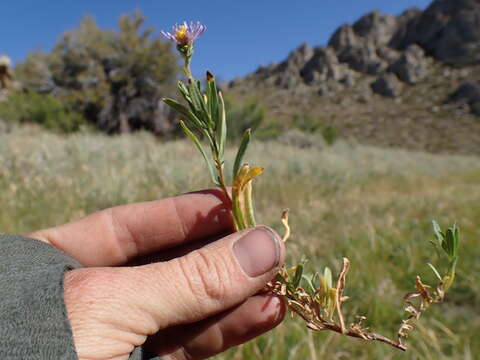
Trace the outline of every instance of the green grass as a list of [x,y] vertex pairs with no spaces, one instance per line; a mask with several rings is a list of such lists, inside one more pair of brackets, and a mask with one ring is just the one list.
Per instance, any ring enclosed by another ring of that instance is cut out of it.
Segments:
[[[432,236],[430,220],[435,219],[444,227],[456,221],[461,229],[461,256],[458,268],[458,277],[444,304],[433,306],[422,318],[410,342],[410,351],[403,353],[381,344],[368,343],[329,333],[311,333],[297,320],[287,320],[276,330],[242,347],[230,351],[217,359],[473,359],[480,351],[480,269],[478,241],[480,234],[480,159],[475,157],[449,156],[380,149],[339,142],[323,150],[315,148],[299,149],[274,143],[254,143],[246,157],[267,169],[255,184],[258,219],[281,230],[280,213],[283,208],[290,207],[293,236],[288,245],[290,261],[298,260],[302,253],[310,257],[310,269],[330,266],[336,273],[340,269],[342,255],[351,259],[351,269],[347,281],[346,294],[352,299],[343,306],[348,314],[366,314],[373,330],[387,336],[394,336],[402,315],[402,295],[411,290],[417,273],[429,281],[435,281],[426,263],[435,262],[436,256],[428,241]],[[160,143],[148,134],[113,137],[98,135],[71,135],[63,137],[27,127],[0,136],[0,199],[2,206],[0,217],[0,231],[8,233],[22,233],[63,223],[100,209],[124,203],[157,199],[210,186],[204,163],[192,145],[183,141]]]

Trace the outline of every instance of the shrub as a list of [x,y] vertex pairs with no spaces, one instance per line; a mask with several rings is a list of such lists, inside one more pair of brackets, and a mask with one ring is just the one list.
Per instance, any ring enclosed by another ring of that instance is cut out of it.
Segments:
[[256,131],[265,120],[265,110],[256,99],[250,99],[244,102],[238,102],[228,98],[225,101],[226,105],[228,128],[228,137],[231,139],[237,139],[241,137],[245,130],[250,128],[252,131]]
[[67,133],[87,128],[87,123],[81,114],[67,110],[57,98],[49,95],[45,95],[34,92],[17,92],[8,97],[7,101],[0,103],[0,118],[8,122],[19,123],[35,123],[50,130]]
[[154,35],[154,28],[144,28],[145,17],[139,12],[129,15],[124,15],[120,18],[118,31],[100,29],[93,18],[87,16],[81,22],[79,26],[63,34],[50,53],[38,52],[30,53],[23,63],[18,64],[15,69],[16,76],[26,89],[42,93],[47,93],[60,99],[66,108],[82,114],[89,122],[101,130],[108,133],[128,132],[143,129],[161,133],[168,127],[169,113],[163,113],[158,105],[161,98],[172,89],[178,76],[177,57],[171,50],[171,44]]
[[328,125],[324,123],[321,119],[312,116],[308,114],[298,115],[300,114],[295,114],[292,119],[292,126],[297,129],[307,133],[320,133],[324,139],[327,144],[332,145],[337,139],[338,135],[338,131],[336,127],[332,125]]

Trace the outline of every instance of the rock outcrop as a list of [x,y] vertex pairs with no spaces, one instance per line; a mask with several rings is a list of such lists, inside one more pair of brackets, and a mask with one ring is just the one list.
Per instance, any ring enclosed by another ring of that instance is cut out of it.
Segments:
[[320,47],[315,50],[313,55],[300,70],[300,75],[307,84],[315,84],[320,85],[320,84],[331,80],[338,81],[342,78],[343,73],[339,61],[335,52],[332,48],[327,47],[327,48]]
[[406,50],[400,57],[400,58],[389,67],[388,71],[393,73],[397,75],[399,79],[406,83],[410,84],[414,84],[424,79],[428,72],[428,62],[425,56],[424,50],[416,44],[411,44]]
[[382,15],[378,12],[373,12],[364,16],[356,22],[353,26],[345,25],[339,28],[333,35],[329,42],[329,46],[335,49],[341,62],[346,63],[353,69],[360,72],[374,75],[379,73],[385,69],[387,65],[386,61],[380,56],[377,50],[388,44],[395,32],[397,25],[397,21],[395,17],[386,15]]
[[400,94],[402,85],[396,75],[391,73],[383,73],[378,77],[376,81],[372,83],[371,87],[374,92],[380,95],[388,97],[396,97]]
[[474,81],[466,81],[461,83],[459,87],[450,95],[449,100],[451,102],[459,102],[468,104],[472,113],[480,116],[480,82]]
[[378,12],[371,12],[352,24],[345,24],[335,31],[325,46],[310,47],[305,44],[296,49],[282,62],[262,67],[255,73],[231,83],[232,91],[240,97],[256,96],[266,107],[270,126],[280,133],[282,142],[302,147],[311,146],[316,130],[301,127],[293,120],[295,116],[306,115],[335,130],[339,137],[374,146],[393,147],[438,153],[480,154],[480,0],[434,0],[426,10],[410,9],[397,16],[384,15]]
[[[322,96],[328,96],[345,88],[354,86],[356,77],[371,76],[370,85],[375,93],[390,97],[397,97],[403,84],[413,85],[422,81],[429,74],[431,62],[438,61],[459,67],[480,63],[480,0],[435,0],[425,11],[410,9],[398,16],[384,15],[376,11],[367,14],[351,25],[343,25],[334,32],[326,47],[319,46],[312,49],[305,43],[290,53],[286,60],[279,64],[261,68],[253,75],[258,81],[297,93],[299,89],[307,89]],[[232,86],[239,85],[237,80]]]
[[305,43],[290,53],[286,60],[273,69],[273,73],[277,74],[275,83],[276,85],[286,89],[290,89],[296,86],[301,82],[300,73],[301,68],[312,58],[314,52],[307,43]]
[[409,25],[404,38],[397,42],[397,47],[404,48],[412,44],[417,44],[425,49],[426,53],[436,59],[455,66],[462,66],[480,63],[480,1],[476,0],[436,0],[419,16]]

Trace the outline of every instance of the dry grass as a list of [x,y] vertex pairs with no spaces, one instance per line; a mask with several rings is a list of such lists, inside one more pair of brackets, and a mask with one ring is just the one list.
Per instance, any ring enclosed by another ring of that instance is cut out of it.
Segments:
[[[400,296],[413,288],[415,275],[434,280],[425,263],[436,258],[427,240],[431,238],[430,219],[436,219],[444,226],[457,221],[462,233],[461,254],[457,281],[445,303],[430,310],[420,323],[420,328],[415,331],[409,352],[402,354],[384,345],[367,343],[327,333],[317,334],[309,333],[300,321],[287,321],[275,331],[219,358],[247,359],[473,359],[480,351],[480,315],[480,269],[478,240],[480,233],[480,158],[471,157],[430,155],[399,150],[385,150],[341,143],[325,150],[292,148],[273,143],[258,143],[253,145],[247,157],[266,167],[266,172],[256,184],[257,211],[261,220],[280,229],[280,212],[285,207],[290,207],[293,235],[289,245],[290,256],[294,259],[305,252],[311,260],[310,266],[319,268],[327,265],[336,271],[340,269],[342,256],[347,256],[352,262],[346,290],[351,299],[345,306],[345,312],[366,314],[377,332],[393,337],[403,314]],[[0,230],[10,233],[24,233],[36,229],[62,223],[99,209],[123,203],[155,199],[210,186],[202,160],[191,144],[181,141],[160,144],[147,134],[111,138],[99,135],[75,135],[64,138],[31,128],[24,128],[7,135],[0,135],[0,178],[2,211],[0,215]]]

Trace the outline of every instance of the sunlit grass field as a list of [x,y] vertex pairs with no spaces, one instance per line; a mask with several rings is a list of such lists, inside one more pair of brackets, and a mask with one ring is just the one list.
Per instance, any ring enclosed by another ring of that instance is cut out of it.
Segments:
[[[432,238],[431,220],[436,219],[444,228],[456,221],[461,229],[461,251],[457,279],[445,303],[431,308],[421,320],[411,339],[409,352],[403,353],[381,344],[368,343],[330,333],[313,333],[306,330],[300,321],[288,319],[276,330],[242,347],[230,351],[217,359],[479,359],[480,345],[480,158],[438,155],[374,148],[339,142],[323,150],[315,148],[301,149],[274,143],[254,143],[246,157],[267,169],[255,184],[258,219],[281,230],[279,218],[282,208],[290,208],[293,235],[288,245],[290,263],[305,253],[310,259],[309,268],[321,270],[326,265],[338,273],[343,255],[351,259],[351,269],[347,281],[346,294],[352,299],[343,306],[347,314],[367,316],[372,330],[393,338],[403,315],[402,295],[412,290],[416,274],[433,284],[434,278],[426,262],[436,263],[437,257],[428,240]],[[66,222],[97,210],[119,204],[157,199],[210,186],[206,170],[201,158],[191,144],[185,141],[160,142],[147,134],[116,137],[97,135],[75,135],[63,137],[31,128],[22,128],[0,136],[0,232],[22,233]]]

